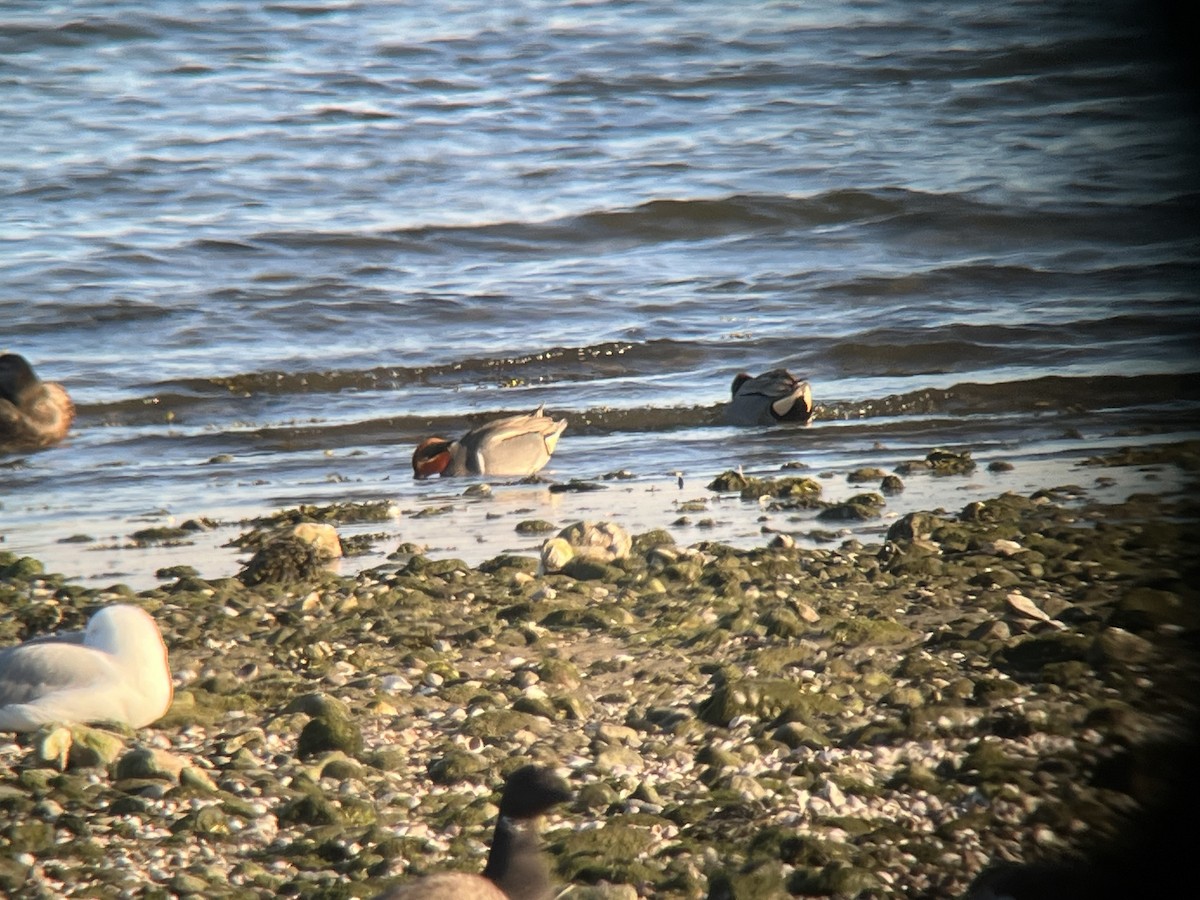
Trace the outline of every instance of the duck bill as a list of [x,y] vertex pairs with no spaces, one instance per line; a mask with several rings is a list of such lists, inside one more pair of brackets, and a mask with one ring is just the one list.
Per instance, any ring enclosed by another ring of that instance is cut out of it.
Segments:
[[813,412],[811,388],[807,382],[800,382],[791,393],[771,403],[771,409],[776,418],[782,420],[798,421],[806,424],[811,421]]

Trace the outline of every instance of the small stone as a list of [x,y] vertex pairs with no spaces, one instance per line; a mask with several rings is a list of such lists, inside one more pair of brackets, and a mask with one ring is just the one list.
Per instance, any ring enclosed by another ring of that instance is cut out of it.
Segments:
[[204,896],[212,892],[210,886],[203,878],[184,872],[179,872],[172,877],[169,883],[169,887],[172,893],[178,896],[190,895],[194,894]]
[[1052,622],[1051,618],[1030,599],[1017,592],[1011,592],[1006,595],[1006,602],[1009,608],[1021,616],[1039,621]]
[[164,779],[174,781],[178,781],[183,770],[189,763],[181,757],[162,749],[138,748],[125,753],[116,764],[115,777],[119,779],[140,778]]
[[984,545],[985,551],[1001,556],[1009,557],[1022,552],[1026,549],[1022,545],[1013,540],[1000,539]]
[[772,735],[773,739],[780,742],[793,749],[804,747],[817,750],[823,749],[829,746],[829,741],[813,729],[799,722],[787,722],[777,728]]
[[541,555],[543,568],[548,572],[555,572],[561,570],[575,555],[574,550],[566,540],[560,537],[550,539],[543,544]]
[[332,751],[339,750],[351,756],[357,756],[363,750],[363,740],[361,730],[349,717],[333,714],[328,714],[310,720],[303,728],[297,741],[296,755],[301,759],[307,759]]
[[182,768],[180,772],[179,781],[182,786],[189,787],[209,793],[215,793],[219,788],[205,770],[189,765]]
[[[58,726],[46,735],[45,741],[38,741],[36,752],[40,758],[45,754],[44,762],[54,762],[60,769],[67,768],[71,769],[97,767],[107,767],[119,756],[125,745],[121,737],[111,732],[82,725],[75,725],[65,728]],[[61,763],[65,743],[65,767]]]
[[874,467],[863,467],[850,472],[847,476],[847,482],[851,484],[862,484],[882,479],[886,475],[881,469]]
[[517,534],[526,535],[531,535],[542,534],[554,530],[555,526],[551,523],[547,521],[538,519],[539,520],[528,520],[520,522],[514,527]]
[[1145,662],[1153,655],[1154,647],[1150,641],[1123,629],[1115,627],[1107,627],[1097,635],[1093,644],[1092,655],[1098,662],[1126,666],[1134,666]]
[[596,735],[597,740],[609,745],[635,745],[640,742],[638,732],[630,727],[606,722],[597,726]]
[[968,637],[973,640],[986,641],[1007,641],[1012,635],[1009,625],[1002,620],[989,620],[976,626],[968,633]]
[[34,747],[34,758],[41,764],[49,764],[60,770],[66,770],[73,738],[69,728],[59,725],[42,730],[35,738]]
[[836,810],[844,806],[846,802],[845,796],[841,789],[833,782],[826,780],[817,791],[817,795],[828,801]]
[[599,770],[609,772],[640,772],[644,769],[646,761],[639,752],[631,748],[622,746],[608,746],[597,754],[595,764]]

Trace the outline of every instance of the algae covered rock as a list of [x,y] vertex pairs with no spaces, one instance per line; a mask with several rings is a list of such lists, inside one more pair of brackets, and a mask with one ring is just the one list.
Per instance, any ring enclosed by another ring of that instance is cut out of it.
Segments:
[[297,743],[297,756],[304,760],[331,751],[341,751],[350,755],[356,755],[362,752],[363,744],[361,730],[352,720],[333,717],[321,717],[310,720],[301,731]]
[[137,748],[126,753],[118,760],[114,774],[117,779],[140,778],[151,778],[178,781],[183,769],[189,765],[188,760],[164,750],[148,748]]
[[971,474],[975,469],[977,464],[972,458],[969,450],[957,452],[941,448],[937,448],[929,452],[923,460],[909,460],[898,465],[894,470],[902,476],[922,471],[927,471],[938,476]]
[[293,536],[275,539],[262,547],[236,576],[245,585],[251,587],[269,583],[282,584],[309,582],[317,579],[323,571],[323,565],[329,560],[322,551],[312,544]]
[[880,494],[871,492],[859,494],[825,508],[816,516],[819,521],[860,522],[880,517],[881,511],[886,504],[884,499]]
[[797,476],[765,479],[747,476],[735,471],[726,471],[709,483],[707,489],[722,493],[737,492],[743,500],[756,500],[765,496],[780,500],[788,501],[788,505],[803,506],[814,504],[821,493],[821,485],[812,478]]
[[464,781],[483,772],[489,768],[489,763],[482,755],[455,748],[430,761],[427,767],[430,779],[437,784],[449,785]]
[[621,883],[638,883],[652,876],[652,869],[640,860],[653,844],[654,838],[648,829],[635,827],[619,818],[609,818],[600,828],[573,831],[562,839],[556,849],[558,861],[557,868],[565,881],[573,883],[593,883],[603,880]]
[[526,520],[519,522],[515,527],[516,534],[527,535],[532,535],[543,534],[554,530],[555,526],[551,523],[547,521],[539,519],[533,520]]
[[888,541],[900,543],[910,543],[917,540],[930,540],[935,530],[949,521],[943,518],[926,512],[912,512],[904,515],[889,527],[886,537]]
[[1120,598],[1113,616],[1113,624],[1135,631],[1151,629],[1166,625],[1194,628],[1200,625],[1200,605],[1194,602],[1188,602],[1179,592],[1141,585],[1131,588]]
[[785,679],[742,679],[718,684],[710,696],[699,705],[698,714],[702,720],[714,725],[727,726],[736,716],[749,715],[768,721],[795,719],[807,721],[822,715],[833,715],[841,709],[840,701],[827,695],[803,692],[798,683]]
[[926,461],[934,475],[944,475],[969,474],[975,470],[977,464],[971,457],[971,452],[967,450],[956,452],[940,448],[931,451],[926,457]]
[[36,733],[34,739],[34,758],[40,763],[54,765],[61,770],[97,767],[107,767],[119,756],[125,745],[123,737],[106,730],[83,725],[46,725]]
[[307,714],[312,717],[301,731],[297,741],[296,755],[301,759],[308,759],[332,751],[340,751],[355,758],[363,751],[363,741],[361,729],[354,720],[348,706],[341,701],[323,694],[309,694],[297,698],[284,710],[285,714],[299,712]]
[[767,861],[748,864],[735,871],[721,871],[710,876],[708,900],[786,900],[792,896],[787,887],[782,866],[778,861]]

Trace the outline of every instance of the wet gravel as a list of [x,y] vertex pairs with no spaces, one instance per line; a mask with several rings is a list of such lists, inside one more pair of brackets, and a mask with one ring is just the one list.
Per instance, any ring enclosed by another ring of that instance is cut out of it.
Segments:
[[[1200,627],[1194,544],[1198,505],[1188,492],[1101,506],[1073,485],[903,516],[880,541],[807,549],[779,534],[748,550],[713,543],[678,546],[665,531],[634,535],[608,557],[579,552],[548,573],[535,557],[501,556],[477,566],[400,551],[387,564],[348,578],[331,574],[289,540],[273,559],[270,540],[248,539],[260,562],[247,576],[209,580],[186,568],[165,571],[155,590],[88,589],[43,571],[38,561],[0,552],[0,645],[83,623],[98,605],[119,600],[145,607],[162,627],[178,685],[167,717],[137,733],[110,728],[58,727],[0,742],[0,892],[15,897],[368,897],[411,874],[450,868],[480,871],[503,775],[529,760],[560,767],[576,794],[544,824],[547,855],[568,896],[721,898],[962,896],[981,871],[996,864],[1075,859],[1088,871],[1107,864],[1115,885],[1126,871],[1088,852],[1139,841],[1139,869],[1167,873],[1182,862],[1146,816],[1188,794]],[[780,509],[812,503],[802,478],[742,485],[729,472],[719,488]],[[838,515],[872,515],[881,495],[863,494]],[[312,510],[310,519],[338,525],[336,510]]]

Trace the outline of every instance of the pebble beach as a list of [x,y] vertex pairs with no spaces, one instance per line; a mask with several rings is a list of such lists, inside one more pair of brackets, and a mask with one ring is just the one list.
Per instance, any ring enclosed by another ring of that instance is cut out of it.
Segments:
[[[1085,461],[1078,481],[895,514],[876,530],[816,544],[768,529],[754,546],[678,538],[678,528],[629,529],[627,545],[609,557],[580,555],[545,566],[537,553],[501,553],[479,562],[427,554],[413,541],[397,545],[384,562],[348,574],[332,571],[303,549],[271,537],[305,520],[349,531],[369,512],[369,503],[284,510],[247,528],[243,547],[256,554],[231,578],[180,565],[159,569],[155,587],[87,586],[47,570],[40,561],[0,549],[0,646],[82,624],[99,605],[119,601],[144,607],[158,622],[169,649],[176,693],[168,715],[144,730],[59,725],[0,741],[0,893],[15,897],[369,897],[416,874],[447,869],[481,871],[502,777],[530,760],[559,768],[575,794],[543,823],[544,850],[566,898],[948,897],[1022,895],[1011,885],[1072,886],[1095,896],[1129,896],[1141,883],[1183,876],[1191,780],[1200,616],[1194,574],[1196,442],[1151,443]],[[892,501],[870,483],[834,503],[802,472],[749,477],[731,470],[706,486],[715,501],[778,517],[813,512],[834,523],[870,517]],[[903,470],[904,481],[961,478],[930,453],[924,471]],[[1133,480],[1141,487],[1113,501],[1095,486]]]

